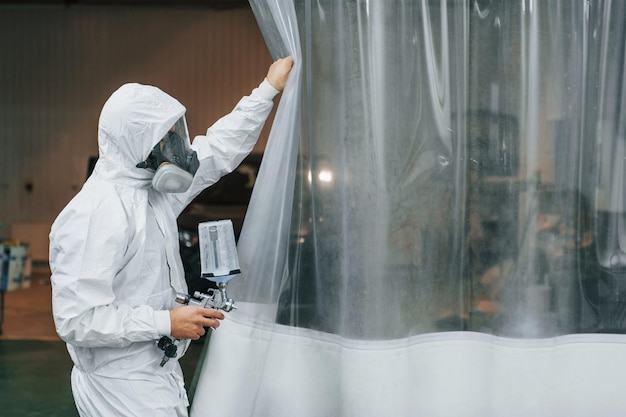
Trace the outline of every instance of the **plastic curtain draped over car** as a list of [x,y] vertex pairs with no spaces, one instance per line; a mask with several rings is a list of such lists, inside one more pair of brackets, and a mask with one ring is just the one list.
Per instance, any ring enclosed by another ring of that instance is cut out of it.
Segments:
[[623,416],[626,405],[622,389],[626,373],[626,206],[624,190],[626,147],[626,2],[589,0],[535,1],[481,1],[251,0],[251,4],[273,57],[292,55],[296,64],[278,108],[238,248],[243,274],[230,282],[229,291],[239,306],[212,336],[192,407],[192,416],[495,416]]

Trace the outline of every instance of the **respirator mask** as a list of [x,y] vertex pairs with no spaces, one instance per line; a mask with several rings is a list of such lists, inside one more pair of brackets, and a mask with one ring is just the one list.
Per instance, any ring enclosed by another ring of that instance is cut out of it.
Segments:
[[141,162],[136,165],[137,168],[143,168],[151,170],[155,172],[152,182],[152,186],[156,191],[168,193],[181,193],[187,191],[199,166],[199,163],[196,152],[188,148],[184,139],[175,131],[169,131],[155,146],[146,160]]

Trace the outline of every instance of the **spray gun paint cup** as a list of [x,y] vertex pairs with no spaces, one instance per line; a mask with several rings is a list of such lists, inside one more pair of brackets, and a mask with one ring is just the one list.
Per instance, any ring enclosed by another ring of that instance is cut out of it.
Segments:
[[202,277],[217,282],[227,283],[234,275],[241,273],[235,239],[233,225],[231,220],[220,220],[200,223],[198,227],[200,247],[201,273]]

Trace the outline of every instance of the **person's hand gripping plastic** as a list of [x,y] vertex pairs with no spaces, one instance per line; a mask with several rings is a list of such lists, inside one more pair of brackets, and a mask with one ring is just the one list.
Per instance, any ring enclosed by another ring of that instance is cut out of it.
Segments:
[[286,85],[289,75],[294,64],[292,57],[288,56],[289,57],[282,58],[275,61],[271,65],[266,76],[267,81],[278,91],[282,91]]

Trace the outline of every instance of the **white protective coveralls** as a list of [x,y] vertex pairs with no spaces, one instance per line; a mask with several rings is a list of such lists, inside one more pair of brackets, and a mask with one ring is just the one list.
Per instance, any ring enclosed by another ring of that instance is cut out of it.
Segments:
[[184,354],[189,342],[178,342],[178,357],[159,367],[164,354],[155,344],[162,335],[170,336],[170,309],[181,306],[175,302],[175,293],[187,291],[178,243],[177,217],[197,194],[236,168],[253,147],[273,105],[272,99],[278,92],[266,80],[248,96],[242,98],[233,111],[210,127],[205,136],[197,136],[190,147],[198,153],[200,165],[188,192],[176,194],[159,193],[151,187],[152,172],[135,166],[149,155],[152,149],[178,120],[184,117],[185,109],[182,104],[157,88],[138,84],[124,84],[105,103],[99,121],[98,140],[100,156],[93,173],[79,192],[57,217],[50,232],[50,255],[53,313],[57,333],[65,341],[74,365],[71,378],[76,405],[81,416],[149,417],[168,416],[187,416],[188,402],[178,358]]

